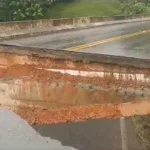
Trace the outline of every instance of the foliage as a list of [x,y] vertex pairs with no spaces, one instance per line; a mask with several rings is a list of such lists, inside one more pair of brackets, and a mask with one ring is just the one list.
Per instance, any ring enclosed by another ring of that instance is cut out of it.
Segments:
[[146,1],[142,0],[129,0],[125,2],[123,2],[122,6],[122,10],[123,14],[127,15],[131,15],[142,14],[149,13],[150,11],[150,4],[149,6],[150,2],[149,0],[144,0]]
[[[13,21],[24,20],[32,20],[46,18],[66,18],[64,17],[70,18],[74,17],[95,16],[108,16],[124,14],[126,15],[145,14],[150,14],[150,0],[111,0],[113,1],[107,0],[104,1],[96,0],[48,0],[2,0],[5,1],[5,7],[1,8],[0,9],[1,14],[2,21],[10,21],[15,20]],[[56,5],[52,7],[51,6],[58,1],[60,2]]]
[[7,15],[8,20],[16,20],[14,21],[23,20],[30,20],[39,19],[43,18],[45,12],[47,7],[48,7],[53,4],[53,3],[57,1],[58,0],[6,0],[6,4],[7,8],[5,11],[10,12]]
[[137,133],[141,139],[143,148],[141,149],[145,150],[149,150],[150,148],[150,115],[146,115],[148,116],[135,116],[132,118],[133,124]]
[[40,4],[35,1],[37,0],[30,0],[26,1],[22,0],[12,0],[9,4],[9,8],[14,11],[12,11],[12,16],[13,20],[18,20],[33,19],[37,19],[43,16],[43,12]]
[[141,14],[145,12],[146,12],[147,9],[145,4],[141,2],[139,3],[137,3],[133,5],[133,13],[136,14]]

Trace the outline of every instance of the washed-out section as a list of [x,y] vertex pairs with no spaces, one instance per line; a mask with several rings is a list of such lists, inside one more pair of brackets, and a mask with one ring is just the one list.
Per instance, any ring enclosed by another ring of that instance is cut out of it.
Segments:
[[45,82],[28,80],[24,79],[9,79],[6,78],[0,81],[0,103],[4,105],[21,106],[34,108],[35,107],[48,109],[66,107],[79,106],[83,106],[95,104],[107,104],[111,103],[113,104],[129,102],[134,101],[146,100],[150,97],[150,93],[148,89],[142,90],[143,89],[126,88],[108,87],[104,87],[100,85],[88,84],[82,83],[71,84],[70,82],[62,81]]
[[[107,76],[107,77],[111,77],[116,79],[118,80],[122,79],[120,80],[132,80],[139,81],[147,83],[150,82],[150,77],[146,77],[145,74],[134,74],[122,73],[108,72],[104,72],[88,71],[82,71],[74,70],[58,69],[45,69],[48,71],[54,72],[58,72],[62,74],[68,74],[74,76],[90,77],[92,78],[93,77],[98,77],[103,78]],[[37,69],[43,70],[43,68],[39,68]]]
[[[145,109],[143,113],[143,105],[149,106],[150,90],[149,91],[150,79],[150,72],[148,60],[124,58],[124,57],[105,56],[101,55],[76,53],[77,52],[69,52],[61,51],[57,52],[50,50],[2,45],[0,47],[0,103],[1,107],[7,107],[14,110],[24,118],[33,123],[53,123],[79,120],[84,120],[90,118],[116,118],[122,116],[127,116],[139,114],[145,114],[150,113],[149,109]],[[132,105],[133,111],[127,110]],[[54,118],[50,118],[47,116],[55,116]],[[137,109],[134,109],[135,105]]]

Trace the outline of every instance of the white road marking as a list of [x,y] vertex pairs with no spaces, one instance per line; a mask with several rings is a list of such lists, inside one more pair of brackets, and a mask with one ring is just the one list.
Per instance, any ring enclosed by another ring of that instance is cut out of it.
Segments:
[[125,122],[125,118],[123,117],[121,117],[120,120],[120,126],[121,134],[122,146],[122,150],[128,150],[128,146],[127,137],[127,131]]

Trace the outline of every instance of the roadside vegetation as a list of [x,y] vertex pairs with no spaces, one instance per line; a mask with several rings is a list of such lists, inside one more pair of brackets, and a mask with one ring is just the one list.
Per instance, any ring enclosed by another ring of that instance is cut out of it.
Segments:
[[129,15],[144,14],[150,14],[150,0],[119,0],[121,1],[122,9],[122,13],[125,15]]
[[47,16],[49,18],[71,18],[78,17],[99,16],[108,16],[117,15],[121,14],[121,6],[119,1],[117,0],[75,0],[72,2],[60,2],[56,5],[55,5],[48,11]]
[[150,115],[146,115],[148,116],[137,116],[133,117],[133,123],[135,127],[137,133],[141,139],[143,146],[143,150],[149,150],[150,148]]
[[53,18],[65,18],[84,17],[94,16],[93,17],[120,15],[127,15],[146,14],[150,14],[150,0],[0,0],[0,21],[11,21],[32,20],[41,19],[48,18],[46,19]]
[[3,14],[6,16],[2,18],[4,19],[2,20],[6,21],[12,21],[29,20],[42,19],[49,8],[59,0],[4,0],[3,4],[3,8],[0,9],[3,9]]

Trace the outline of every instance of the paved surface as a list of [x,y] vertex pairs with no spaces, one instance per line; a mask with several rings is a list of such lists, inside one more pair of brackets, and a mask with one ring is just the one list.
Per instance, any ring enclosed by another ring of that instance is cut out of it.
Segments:
[[34,126],[37,132],[38,132],[43,136],[58,140],[62,142],[62,145],[65,145],[70,146],[76,148],[80,150],[141,150],[141,146],[139,140],[136,135],[134,129],[132,122],[130,119],[128,119],[124,121],[124,125],[125,126],[121,127],[120,120],[94,120],[88,121],[81,123],[69,123],[65,124],[49,125],[40,125]]
[[15,149],[20,150],[28,149],[27,150],[67,150],[141,150],[141,145],[139,140],[137,136],[131,119],[125,119],[123,118],[115,120],[107,120],[103,119],[99,120],[91,120],[79,123],[70,123],[51,125],[36,125],[32,127],[24,120],[23,120],[13,112],[4,109],[0,109],[0,150],[6,149],[9,150]]
[[12,112],[7,110],[1,109],[0,110],[0,150],[77,150],[74,148],[70,147],[62,146],[60,142],[56,140],[53,140],[50,138],[41,137],[27,122],[23,120],[18,116]]
[[[10,41],[5,43],[19,45],[30,46],[48,48],[59,49],[65,49],[89,43],[92,43],[98,41],[102,43],[95,46],[88,47],[84,49],[80,48],[82,49],[76,50],[78,51],[92,53],[107,54],[114,55],[118,55],[130,57],[146,58],[150,58],[150,46],[149,42],[150,36],[150,21],[145,21],[147,22],[144,22],[121,24],[110,26],[106,26],[88,29],[84,29],[76,31],[71,31],[59,33],[52,34],[43,36],[27,38],[23,39]],[[148,32],[145,32],[141,34],[138,34],[142,31],[146,31],[149,30]],[[129,37],[125,38],[122,37],[122,36],[126,35],[129,35]],[[122,38],[120,39],[116,39],[116,37],[120,37],[121,36]],[[103,40],[105,40],[105,42],[101,42]],[[111,38],[114,40],[109,40]],[[137,35],[133,34],[138,33]]]

